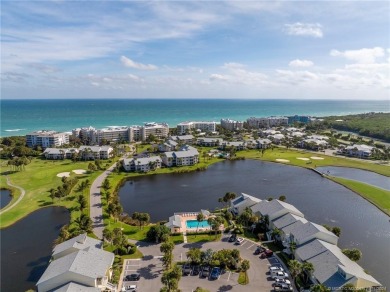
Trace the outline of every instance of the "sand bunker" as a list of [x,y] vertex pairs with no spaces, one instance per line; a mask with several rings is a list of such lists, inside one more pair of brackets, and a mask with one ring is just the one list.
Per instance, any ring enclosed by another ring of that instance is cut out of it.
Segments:
[[87,173],[87,171],[83,169],[75,169],[77,170],[72,170],[74,173],[79,174],[83,174]]
[[63,173],[59,173],[58,172],[57,177],[69,177],[70,176],[70,172],[61,172]]
[[309,161],[311,159],[302,157],[297,157],[296,159],[305,161]]
[[280,162],[284,162],[285,163],[290,162],[290,160],[282,159],[276,159],[276,161]]
[[325,158],[313,156],[309,158],[312,158],[310,159],[317,160],[322,160]]

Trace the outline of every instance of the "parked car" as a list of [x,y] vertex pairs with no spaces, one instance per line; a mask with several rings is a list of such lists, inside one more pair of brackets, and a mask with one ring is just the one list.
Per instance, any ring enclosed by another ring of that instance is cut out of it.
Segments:
[[203,277],[207,277],[211,274],[210,273],[211,268],[208,266],[203,266],[201,276]]
[[260,253],[265,251],[265,248],[261,247],[262,246],[257,246],[257,247],[254,253],[256,255],[260,254]]
[[268,249],[266,250],[265,251],[261,253],[260,258],[264,258],[273,256],[273,251]]
[[137,286],[135,285],[131,285],[127,286],[123,286],[121,291],[124,292],[136,292],[137,290]]
[[191,264],[185,264],[182,268],[183,275],[188,275],[190,274],[192,269],[190,265]]
[[236,234],[232,234],[229,238],[228,241],[231,242],[235,242],[237,238],[237,235]]
[[276,272],[272,272],[271,275],[271,276],[274,280],[279,279],[285,279],[287,278],[288,280],[289,275],[287,273],[280,271]]
[[240,245],[244,242],[244,238],[240,237],[239,236],[236,240],[235,244]]
[[284,283],[290,285],[291,285],[291,284],[290,280],[286,279],[275,279],[275,284],[278,283]]
[[274,287],[274,291],[282,291],[284,292],[293,291],[292,287],[290,285],[281,283],[275,286]]
[[200,266],[198,265],[194,265],[193,267],[192,274],[194,275],[198,275],[200,272]]
[[270,266],[269,268],[269,272],[272,273],[274,271],[282,271],[283,273],[284,269],[280,266]]
[[135,274],[126,275],[124,279],[124,281],[136,281],[140,280],[140,274],[138,273],[133,273]]
[[218,279],[219,275],[220,275],[221,271],[219,267],[214,267],[211,272],[210,274],[210,278],[211,280],[215,280]]

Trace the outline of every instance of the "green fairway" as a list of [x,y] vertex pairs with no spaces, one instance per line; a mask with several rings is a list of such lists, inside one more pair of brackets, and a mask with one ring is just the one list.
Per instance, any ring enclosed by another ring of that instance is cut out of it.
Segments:
[[[22,187],[26,192],[25,197],[15,206],[1,215],[0,229],[6,227],[21,219],[37,209],[49,206],[63,206],[73,211],[72,217],[80,215],[76,208],[77,204],[74,199],[75,195],[81,194],[81,192],[76,192],[77,186],[72,190],[71,194],[64,198],[52,200],[49,195],[49,190],[53,188],[55,189],[62,184],[61,178],[56,176],[60,172],[70,172],[71,177],[78,177],[80,182],[87,179],[91,182],[101,173],[97,172],[77,175],[71,170],[82,169],[87,169],[89,161],[85,161],[73,162],[69,160],[52,161],[35,158],[21,171],[14,171],[10,168],[2,166],[1,173],[1,188],[9,188],[6,182],[6,175],[8,176],[12,184]],[[83,193],[89,201],[89,189],[85,189]],[[16,200],[19,195],[19,190],[16,195],[11,204]],[[5,161],[1,160],[1,164],[4,165]]]

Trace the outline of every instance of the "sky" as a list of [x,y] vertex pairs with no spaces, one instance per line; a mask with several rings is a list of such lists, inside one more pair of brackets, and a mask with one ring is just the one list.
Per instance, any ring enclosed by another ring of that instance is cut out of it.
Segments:
[[1,0],[1,99],[67,98],[214,98],[259,99],[390,99],[390,1],[384,1],[194,1],[36,1]]

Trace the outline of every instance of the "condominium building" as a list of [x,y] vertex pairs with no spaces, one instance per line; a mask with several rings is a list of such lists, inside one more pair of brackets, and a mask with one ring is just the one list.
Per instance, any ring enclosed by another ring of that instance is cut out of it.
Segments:
[[104,143],[102,142],[106,141],[114,142],[123,141],[129,141],[129,127],[123,126],[120,126],[116,127],[110,127],[99,130],[96,131],[96,138],[95,142],[98,144]]
[[206,132],[215,132],[216,128],[216,122],[202,121],[188,121],[180,123],[177,126],[177,130],[179,135],[182,135],[187,133],[193,129],[197,129]]
[[41,131],[37,131],[30,133],[26,135],[26,142],[28,147],[32,148],[36,146],[40,146],[43,148],[53,147],[57,147],[69,143],[69,134],[67,133],[62,133],[54,131],[43,130]]
[[293,116],[289,116],[288,119],[288,124],[294,124],[296,122],[307,124],[311,122],[312,118],[309,116],[305,116],[295,115]]
[[233,120],[229,119],[221,119],[221,127],[224,129],[232,131],[238,130],[242,130],[243,128],[244,122],[240,121]]
[[144,141],[151,135],[152,135],[159,139],[167,137],[169,133],[169,125],[165,123],[157,123],[153,122],[151,123],[145,123],[143,127],[141,127],[141,136],[143,141]]
[[251,128],[266,128],[282,126],[287,126],[289,121],[290,120],[286,117],[262,117],[258,118],[254,117],[251,117],[247,119],[248,126]]

